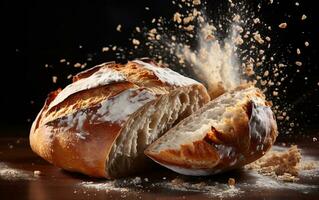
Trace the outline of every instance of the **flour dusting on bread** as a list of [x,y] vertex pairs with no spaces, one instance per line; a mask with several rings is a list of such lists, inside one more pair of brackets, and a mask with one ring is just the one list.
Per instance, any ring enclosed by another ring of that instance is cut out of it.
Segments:
[[51,102],[50,107],[51,108],[55,106],[63,101],[68,97],[73,94],[81,91],[86,90],[100,86],[106,85],[111,83],[120,82],[126,81],[126,77],[122,74],[114,70],[107,68],[102,68],[87,78],[81,79],[69,85],[61,91],[55,99]]
[[147,69],[155,73],[156,76],[162,81],[168,83],[172,85],[181,86],[185,86],[191,84],[197,84],[198,82],[190,78],[182,76],[178,73],[168,68],[164,68],[152,65],[152,64],[137,60],[132,61],[141,65]]

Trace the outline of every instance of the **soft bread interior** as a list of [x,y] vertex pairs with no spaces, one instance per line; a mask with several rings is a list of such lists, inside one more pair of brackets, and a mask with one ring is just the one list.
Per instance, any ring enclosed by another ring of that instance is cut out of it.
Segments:
[[157,154],[162,151],[168,150],[177,150],[183,145],[188,144],[192,144],[192,142],[202,140],[211,129],[213,127],[222,132],[232,132],[228,130],[233,127],[227,122],[232,121],[232,117],[234,117],[234,112],[238,112],[238,109],[242,108],[248,101],[253,100],[256,104],[260,105],[265,106],[265,102],[264,97],[259,91],[259,90],[253,87],[249,87],[242,90],[240,90],[225,94],[212,101],[207,104],[202,108],[192,115],[182,121],[177,125],[171,129],[164,135],[151,145],[146,151],[147,154]]
[[145,148],[178,122],[194,112],[204,105],[207,101],[207,96],[204,94],[202,86],[194,85],[189,87],[185,87],[174,91],[169,94],[161,96],[157,101],[149,103],[133,115],[126,123],[120,135],[117,139],[110,152],[108,161],[106,166],[111,176],[116,177],[128,175],[137,171],[141,171],[147,164],[147,160],[144,154]]

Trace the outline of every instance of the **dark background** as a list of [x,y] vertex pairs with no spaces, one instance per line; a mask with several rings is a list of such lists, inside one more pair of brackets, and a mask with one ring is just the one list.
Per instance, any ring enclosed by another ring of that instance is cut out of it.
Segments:
[[[67,75],[76,71],[72,65],[77,62],[87,62],[89,67],[105,61],[115,60],[115,55],[111,53],[101,53],[101,48],[109,44],[114,44],[122,46],[131,46],[128,38],[135,26],[141,26],[143,20],[147,22],[154,17],[163,16],[170,17],[175,12],[169,0],[150,0],[128,1],[121,0],[87,1],[6,1],[2,0],[0,8],[2,40],[0,46],[3,58],[1,60],[1,101],[0,136],[12,136],[16,135],[27,136],[32,122],[42,106],[48,92],[64,86],[68,83]],[[309,17],[302,24],[293,19],[289,23],[289,33],[285,32],[278,36],[281,48],[292,46],[302,46],[305,40],[310,41],[310,47],[303,51],[303,70],[298,74],[292,70],[289,75],[293,81],[287,85],[286,103],[294,104],[293,118],[298,118],[299,128],[294,128],[293,132],[311,132],[319,129],[318,120],[319,105],[318,90],[319,75],[318,71],[319,43],[319,15],[314,1],[299,0],[300,6],[296,7],[293,1],[280,1],[279,5],[273,6],[263,11],[260,15],[271,23],[279,24],[283,20],[289,20],[304,13]],[[225,1],[215,0],[208,5],[213,9],[218,8]],[[59,63],[61,58],[71,62],[71,66]],[[256,6],[256,2],[266,2],[264,1],[247,1],[247,5]],[[121,34],[115,30],[118,24],[122,24],[122,30]],[[52,84],[52,76],[59,76],[56,84]],[[294,58],[287,58],[293,64]],[[145,6],[150,7],[150,11],[145,10]],[[87,58],[92,58],[92,61],[87,61]],[[303,79],[306,75],[308,80]],[[49,67],[44,67],[46,63]]]

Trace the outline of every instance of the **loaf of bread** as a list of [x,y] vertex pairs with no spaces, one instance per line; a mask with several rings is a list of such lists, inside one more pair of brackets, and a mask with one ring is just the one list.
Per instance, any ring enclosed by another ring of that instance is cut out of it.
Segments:
[[49,94],[42,109],[33,123],[30,133],[30,144],[33,151],[51,163],[66,170],[78,172],[91,176],[113,178],[126,176],[144,169],[148,164],[146,160],[150,160],[144,155],[145,148],[174,125],[200,108],[211,100],[204,86],[195,80],[185,77],[167,68],[158,67],[153,61],[145,59],[132,61],[125,64],[105,63],[78,74],[73,78],[73,82],[62,90],[58,90]]
[[246,164],[254,161],[263,156],[270,148],[274,142],[277,136],[277,125],[269,104],[260,90],[252,86],[240,87],[233,91],[225,93],[207,104],[190,116],[181,121],[148,147],[144,153],[158,163],[176,172],[187,175],[195,175],[197,176],[213,174],[240,167]]

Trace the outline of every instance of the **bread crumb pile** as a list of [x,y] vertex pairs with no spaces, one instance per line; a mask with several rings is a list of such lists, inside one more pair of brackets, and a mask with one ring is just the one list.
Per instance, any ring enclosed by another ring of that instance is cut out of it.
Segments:
[[301,152],[296,145],[290,146],[290,148],[283,152],[276,151],[272,150],[268,152],[268,153],[258,160],[245,166],[246,169],[257,171],[260,175],[270,176],[278,180],[289,182],[293,182],[299,180],[298,175],[301,170],[311,170],[316,168],[316,163],[312,161],[308,162],[301,162],[302,160]]

